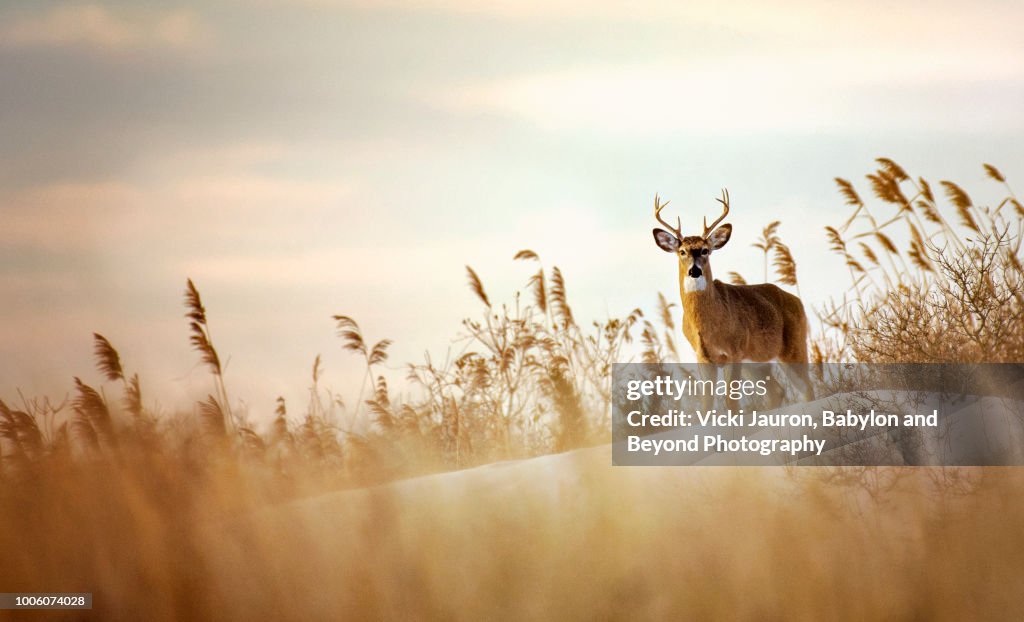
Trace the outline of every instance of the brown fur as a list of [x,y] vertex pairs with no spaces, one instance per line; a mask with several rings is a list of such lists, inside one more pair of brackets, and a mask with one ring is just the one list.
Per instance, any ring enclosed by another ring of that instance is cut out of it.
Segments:
[[776,359],[785,363],[807,363],[807,327],[803,306],[799,298],[782,290],[773,284],[737,286],[714,280],[705,291],[683,293],[681,297],[683,305],[683,332],[697,354],[699,362],[729,363],[744,361],[764,362]]
[[[687,236],[681,240],[678,253],[680,293],[683,310],[683,333],[697,354],[698,362],[731,363],[745,361],[763,362],[775,360],[785,363],[807,363],[807,321],[802,303],[799,298],[772,284],[746,285],[732,285],[713,279],[709,260],[711,248],[709,241],[697,236]],[[685,283],[690,269],[697,266],[708,284],[703,291],[686,291]],[[694,256],[693,251],[709,250],[707,255]]]

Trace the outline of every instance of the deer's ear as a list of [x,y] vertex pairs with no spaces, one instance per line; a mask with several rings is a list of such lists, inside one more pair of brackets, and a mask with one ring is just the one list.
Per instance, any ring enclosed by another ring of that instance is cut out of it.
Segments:
[[678,251],[681,243],[679,239],[674,235],[660,228],[655,228],[653,231],[654,238],[657,245],[664,251],[674,253]]
[[715,230],[707,239],[707,241],[713,250],[717,250],[723,247],[729,240],[731,236],[731,232],[732,228],[730,224],[724,224]]

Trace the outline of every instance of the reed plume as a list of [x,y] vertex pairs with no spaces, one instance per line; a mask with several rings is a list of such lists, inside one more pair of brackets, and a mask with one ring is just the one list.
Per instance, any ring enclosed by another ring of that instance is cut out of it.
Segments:
[[227,434],[227,430],[225,422],[227,418],[222,407],[217,398],[212,395],[208,395],[206,400],[198,402],[198,412],[205,432],[215,438],[224,438]]
[[940,183],[943,187],[948,198],[955,207],[963,225],[968,228],[978,233],[981,231],[972,213],[973,204],[968,194],[960,187],[954,183],[949,181],[941,181]]
[[764,260],[764,281],[768,282],[768,256],[776,244],[781,241],[777,233],[779,227],[781,223],[780,221],[773,221],[762,230],[761,238],[757,242],[753,243],[754,247],[762,251]]
[[796,262],[788,246],[780,241],[774,244],[774,253],[773,266],[777,272],[778,281],[786,285],[794,286],[798,286]]
[[336,323],[337,335],[343,339],[343,349],[363,355],[365,370],[356,404],[354,416],[358,416],[367,382],[372,378],[373,367],[385,363],[388,357],[387,350],[392,344],[391,339],[383,339],[368,347],[357,322],[349,316],[341,315],[332,316]]
[[219,399],[218,404],[218,412],[222,413],[226,420],[225,429],[229,426],[233,430],[238,429],[231,410],[225,383],[223,377],[223,371],[221,360],[213,343],[205,307],[202,302],[200,294],[190,277],[186,285],[185,298],[186,316],[190,321],[190,342],[195,350],[200,353],[201,361],[207,364],[214,375],[214,380]]
[[467,265],[466,267],[468,280],[471,289],[476,295],[487,307],[491,307],[491,304],[485,291],[481,280],[473,268]]
[[96,363],[98,368],[108,381],[112,382],[120,380],[125,381],[124,374],[118,352],[104,336],[98,333],[94,333],[94,354],[96,359]]
[[107,444],[110,448],[116,448],[117,440],[113,423],[109,410],[105,401],[98,391],[75,377],[74,379],[76,394],[71,403],[73,409],[77,415],[77,420],[80,431],[94,430],[98,442]]

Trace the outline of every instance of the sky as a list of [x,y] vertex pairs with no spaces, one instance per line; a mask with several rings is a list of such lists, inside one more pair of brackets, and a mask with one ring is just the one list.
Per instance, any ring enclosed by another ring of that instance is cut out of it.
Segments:
[[734,269],[753,281],[763,278],[760,255],[751,246],[764,224],[777,219],[797,261],[802,295],[810,309],[845,291],[843,262],[830,255],[822,227],[844,220],[848,210],[831,179],[849,177],[869,196],[864,178],[879,155],[893,158],[915,175],[958,181],[981,204],[1001,197],[980,168],[991,161],[1013,182],[1024,179],[1024,38],[1024,4],[1010,0],[815,2],[620,2],[608,0],[419,0],[242,0],[222,2],[0,2],[0,399],[18,404],[18,392],[61,398],[76,377],[99,384],[92,362],[92,332],[102,332],[119,349],[127,370],[140,373],[148,406],[163,413],[184,410],[213,389],[189,344],[181,297],[187,277],[199,286],[226,369],[227,390],[259,421],[268,419],[278,394],[302,411],[314,356],[323,355],[325,383],[353,401],[361,375],[360,362],[341,349],[331,315],[353,315],[369,339],[392,338],[392,376],[428,351],[442,359],[465,318],[481,308],[466,285],[465,264],[473,265],[497,302],[524,286],[533,267],[511,259],[525,247],[563,270],[577,317],[599,319],[653,306],[659,290],[676,297],[676,266],[651,240],[653,195],[659,192],[695,234],[724,186],[731,192],[733,239],[713,260],[716,277]]

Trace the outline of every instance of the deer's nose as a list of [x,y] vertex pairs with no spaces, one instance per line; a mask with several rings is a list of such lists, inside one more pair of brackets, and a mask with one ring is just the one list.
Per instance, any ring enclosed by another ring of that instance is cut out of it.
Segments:
[[695,266],[690,268],[688,272],[689,276],[693,278],[699,278],[702,274],[701,269]]

